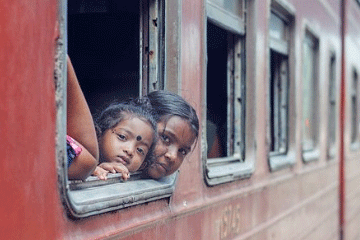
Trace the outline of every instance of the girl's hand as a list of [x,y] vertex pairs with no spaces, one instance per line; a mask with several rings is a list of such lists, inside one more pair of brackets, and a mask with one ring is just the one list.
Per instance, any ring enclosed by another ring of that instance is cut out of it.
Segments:
[[93,174],[94,175],[99,177],[99,179],[106,180],[106,177],[109,172],[112,173],[121,173],[122,175],[122,179],[125,181],[130,177],[128,168],[127,167],[120,163],[116,162],[104,162],[106,163],[102,163],[97,166]]
[[103,180],[107,180],[107,174],[110,172],[98,166],[97,165],[93,173],[92,174],[93,176],[97,176],[99,179]]

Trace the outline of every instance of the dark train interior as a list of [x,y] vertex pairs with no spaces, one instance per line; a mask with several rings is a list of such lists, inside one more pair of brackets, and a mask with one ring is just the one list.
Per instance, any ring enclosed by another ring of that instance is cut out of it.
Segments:
[[139,14],[140,8],[139,1],[121,1],[103,0],[99,1],[91,0],[86,1],[78,0],[68,2],[68,53],[71,59],[83,91],[91,110],[92,114],[95,115],[110,103],[124,100],[130,97],[137,97],[139,92]]

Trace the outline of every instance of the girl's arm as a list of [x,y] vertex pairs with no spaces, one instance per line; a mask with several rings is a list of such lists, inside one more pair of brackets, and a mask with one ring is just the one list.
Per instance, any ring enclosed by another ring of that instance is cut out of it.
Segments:
[[68,169],[68,175],[70,179],[84,179],[92,173],[98,163],[99,155],[98,143],[97,140],[94,123],[88,105],[81,89],[73,67],[69,57],[68,56],[67,63],[67,128],[67,135],[71,136],[79,144],[83,151],[74,160]]
[[93,119],[88,106],[85,98],[81,89],[77,78],[71,62],[68,56],[67,62],[68,68],[67,72],[68,77],[67,86],[67,134],[73,138],[87,149],[95,159],[99,160],[99,151],[97,139]]
[[98,162],[86,148],[81,144],[75,140],[76,144],[80,147],[81,147],[81,153],[77,156],[74,158],[72,162],[68,168],[68,178],[71,179],[79,179],[84,180],[93,173],[93,172],[96,167]]

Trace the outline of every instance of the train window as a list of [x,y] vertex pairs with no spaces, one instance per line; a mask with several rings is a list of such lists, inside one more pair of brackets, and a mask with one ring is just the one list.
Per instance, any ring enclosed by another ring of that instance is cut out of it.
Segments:
[[[114,210],[158,199],[169,197],[174,189],[177,173],[160,180],[141,179],[139,173],[134,173],[127,182],[122,182],[119,174],[111,174],[106,181],[99,180],[95,177],[90,177],[83,181],[68,181],[67,176],[67,167],[65,143],[66,125],[66,55],[69,54],[92,114],[96,115],[102,108],[112,102],[142,95],[154,90],[166,88],[176,92],[179,79],[178,66],[178,52],[171,49],[178,49],[179,38],[167,37],[179,33],[180,5],[179,1],[157,0],[128,1],[104,0],[99,1],[89,0],[59,0],[60,37],[58,41],[55,76],[56,84],[57,118],[57,154],[59,170],[59,178],[63,200],[70,214],[75,217],[84,217]],[[162,64],[169,58],[169,66]],[[166,75],[172,76],[170,80],[165,81]]]
[[332,54],[330,59],[329,78],[329,93],[328,126],[328,158],[333,158],[335,155],[336,148],[335,144],[336,140],[336,126],[337,122],[336,107],[336,61],[335,54]]
[[350,91],[351,95],[351,147],[352,149],[356,149],[360,147],[360,135],[359,130],[360,132],[359,123],[359,83],[357,70],[353,69],[352,74],[352,87]]
[[207,3],[207,64],[206,95],[207,109],[206,130],[207,152],[202,155],[208,158],[205,159],[206,172],[204,177],[209,185],[213,185],[249,176],[252,171],[253,163],[245,162],[245,136],[244,132],[245,124],[245,93],[244,70],[244,33],[245,33],[243,12],[244,10],[244,1],[209,1]]
[[162,71],[158,68],[164,64],[159,64],[160,48],[158,44],[160,31],[155,31],[153,21],[148,19],[161,19],[161,13],[158,17],[150,15],[159,14],[157,6],[151,7],[147,1],[124,1],[104,0],[100,1],[88,0],[84,1],[77,0],[68,2],[68,53],[73,64],[80,83],[92,113],[95,114],[113,101],[120,101],[132,97],[138,97],[141,85],[142,94],[155,89],[163,88],[162,76],[158,76]]
[[270,42],[269,40],[270,50],[270,75],[268,101],[268,129],[269,159],[270,169],[275,170],[284,166],[294,164],[295,158],[290,156],[288,153],[289,142],[288,138],[289,112],[289,99],[288,95],[289,87],[289,60],[290,30],[291,16],[286,16],[275,9],[272,9],[270,17],[269,28]]
[[317,71],[318,61],[317,63],[318,55],[318,39],[307,30],[303,44],[303,59],[302,64],[303,72],[302,70],[303,75],[302,80],[303,89],[302,94],[303,94],[302,103],[302,143],[303,157],[304,161],[309,161],[314,160],[319,158],[319,152],[317,148],[318,142],[318,133],[319,135],[318,126],[318,98],[317,100],[318,92],[318,80]]

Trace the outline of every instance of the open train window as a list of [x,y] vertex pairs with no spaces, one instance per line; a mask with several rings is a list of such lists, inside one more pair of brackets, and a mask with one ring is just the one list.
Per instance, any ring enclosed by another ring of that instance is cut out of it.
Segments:
[[[92,113],[95,114],[113,101],[119,101],[144,94],[152,90],[163,88],[163,78],[158,75],[162,73],[160,67],[164,64],[159,64],[159,59],[161,55],[159,44],[161,31],[161,7],[156,5],[155,1],[126,1],[104,0],[100,1],[88,0],[73,0],[68,2],[68,52],[80,83]],[[157,31],[153,27],[159,22]],[[156,24],[150,19],[156,19]]]
[[270,63],[269,79],[268,110],[268,135],[267,133],[269,148],[269,163],[271,171],[285,166],[295,164],[295,157],[289,154],[289,135],[288,131],[289,127],[289,111],[290,107],[289,94],[290,85],[289,64],[290,47],[291,45],[290,33],[293,16],[282,8],[273,8],[270,14],[269,31]]
[[318,129],[319,125],[318,110],[318,85],[319,87],[318,78],[318,51],[319,45],[318,40],[310,31],[306,31],[305,36],[303,43],[302,80],[302,85],[303,89],[302,94],[302,142],[303,160],[306,161],[316,160],[319,156],[318,141],[319,130]]
[[350,91],[351,97],[351,149],[355,150],[359,148],[360,148],[360,130],[359,126],[360,122],[359,114],[359,103],[360,99],[359,90],[359,85],[358,74],[355,68],[354,70],[353,68],[351,76],[352,78],[352,83]]
[[336,94],[336,61],[335,55],[336,54],[332,53],[330,58],[329,73],[329,92],[328,125],[328,145],[327,152],[328,158],[332,158],[335,156],[336,150],[336,134],[337,116],[336,112],[337,112],[336,108],[337,104],[336,99],[337,95]]
[[245,161],[245,102],[244,43],[245,26],[244,17],[244,7],[245,1],[208,0],[207,3],[207,64],[206,87],[206,102],[207,106],[206,131],[207,152],[203,153],[205,157],[205,177],[208,184],[213,185],[249,176],[252,172],[253,164]]
[[[177,173],[160,180],[141,179],[139,174],[133,174],[128,182],[122,182],[119,174],[110,175],[105,182],[94,177],[90,177],[84,181],[68,181],[67,176],[67,166],[65,145],[66,125],[66,54],[70,56],[72,62],[81,86],[91,111],[95,115],[111,102],[117,102],[128,98],[146,94],[151,91],[166,88],[175,92],[179,78],[177,57],[178,51],[165,49],[178,49],[179,39],[167,36],[179,33],[179,2],[163,0],[141,0],[127,1],[105,0],[60,0],[59,5],[59,14],[60,36],[57,42],[57,51],[55,72],[57,112],[57,154],[59,170],[59,180],[64,203],[72,216],[77,217],[83,217],[118,209],[170,196],[174,189]],[[166,59],[170,59],[171,70],[164,63]],[[172,76],[170,80],[165,80],[167,74]],[[171,24],[167,24],[167,18],[171,19]]]

